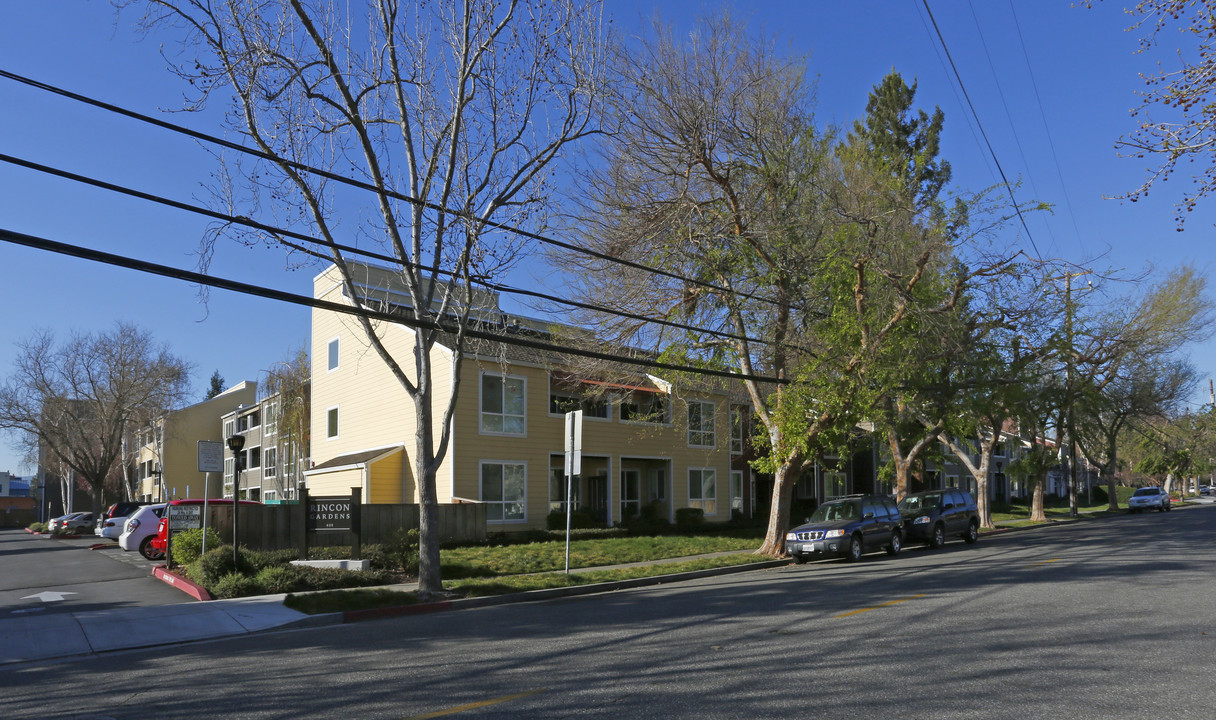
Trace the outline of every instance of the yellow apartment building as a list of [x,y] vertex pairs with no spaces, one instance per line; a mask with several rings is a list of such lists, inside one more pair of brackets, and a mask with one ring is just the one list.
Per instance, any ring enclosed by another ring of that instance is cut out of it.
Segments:
[[[674,522],[678,508],[699,507],[709,522],[730,520],[732,499],[730,406],[725,392],[683,393],[660,378],[640,373],[631,381],[610,383],[577,377],[556,364],[553,353],[508,344],[483,342],[478,351],[468,351],[460,368],[460,388],[451,427],[451,441],[436,480],[439,503],[478,502],[486,504],[489,532],[545,528],[549,512],[565,510],[564,451],[565,412],[580,407],[584,412],[581,475],[573,493],[574,508],[609,526],[644,511]],[[348,495],[358,487],[365,503],[418,503],[420,494],[413,473],[415,418],[413,402],[369,344],[355,317],[317,308],[312,315],[311,469],[304,474],[311,495]],[[409,306],[392,270],[359,265],[358,302],[380,307]],[[546,323],[501,313],[492,292],[477,297],[483,322],[492,322],[503,331],[546,342]],[[451,349],[440,342],[432,350],[436,439],[453,379]],[[412,370],[413,332],[406,326],[380,321],[375,328],[401,367]],[[314,296],[320,300],[351,304],[332,266],[314,279]]]
[[256,403],[256,382],[243,381],[213,398],[167,414],[148,427],[143,428],[135,433],[137,447],[136,470],[140,484],[139,498],[145,501],[158,502],[175,498],[222,497],[222,476],[213,472],[209,486],[207,475],[198,472],[197,441],[223,441],[221,417],[238,408]]

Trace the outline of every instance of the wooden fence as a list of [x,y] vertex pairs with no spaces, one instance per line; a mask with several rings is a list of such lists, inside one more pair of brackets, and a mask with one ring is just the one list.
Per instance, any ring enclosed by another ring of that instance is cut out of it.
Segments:
[[[306,521],[303,504],[278,504],[274,505],[239,505],[238,538],[241,545],[255,550],[275,550],[299,548]],[[361,545],[381,544],[391,540],[397,531],[419,528],[420,505],[415,504],[360,504]],[[465,504],[438,505],[440,542],[469,543],[484,541],[486,537],[486,516],[484,504]],[[208,527],[216,530],[227,544],[232,540],[232,505],[211,505],[208,509]],[[319,531],[308,535],[309,547],[348,546],[352,544],[353,534],[347,531]]]

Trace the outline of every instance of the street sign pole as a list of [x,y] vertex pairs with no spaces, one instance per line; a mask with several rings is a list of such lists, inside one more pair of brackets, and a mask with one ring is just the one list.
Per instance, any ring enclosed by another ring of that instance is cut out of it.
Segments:
[[218,441],[198,441],[197,448],[197,472],[205,473],[204,500],[202,523],[202,553],[206,555],[207,545],[207,530],[209,511],[209,494],[210,483],[213,478],[213,473],[223,473],[223,443]]
[[581,455],[583,410],[577,410],[566,413],[565,452],[565,473],[567,482],[566,505],[566,533],[565,556],[565,573],[569,574],[570,541],[573,498],[572,492],[574,476],[581,474]]

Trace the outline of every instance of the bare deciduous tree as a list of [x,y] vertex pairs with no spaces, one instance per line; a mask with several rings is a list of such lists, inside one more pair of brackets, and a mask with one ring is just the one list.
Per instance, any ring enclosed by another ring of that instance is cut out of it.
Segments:
[[[393,357],[381,339],[385,324],[359,318],[360,332],[413,401],[409,412],[417,429],[410,454],[421,502],[420,589],[427,594],[441,591],[435,473],[447,454],[475,280],[501,275],[522,255],[523,241],[492,231],[494,221],[538,228],[543,220],[551,166],[569,144],[597,132],[601,82],[601,10],[595,0],[470,0],[430,3],[372,0],[365,5],[299,0],[192,2],[185,0],[132,0],[144,8],[144,28],[186,33],[176,72],[197,91],[193,107],[229,93],[233,100],[233,130],[264,154],[263,159],[226,165],[218,189],[224,202],[272,215],[277,227],[299,224],[319,240],[305,244],[281,235],[227,228],[242,241],[278,243],[290,252],[313,253],[338,267],[347,296],[356,302],[372,302],[351,267],[361,259],[350,251],[356,240],[386,255],[405,289],[403,320],[413,325],[414,351],[406,358]],[[449,391],[438,396],[432,380],[432,348],[441,338],[452,348]],[[374,189],[363,196],[304,166],[359,179]]]
[[121,323],[112,331],[93,334],[77,334],[58,348],[51,333],[42,331],[19,345],[15,373],[0,388],[0,427],[18,435],[20,441],[38,447],[40,457],[78,475],[92,488],[94,513],[102,510],[104,485],[123,458],[123,438],[144,418],[177,406],[185,396],[190,368],[186,362],[172,355],[165,346],[156,344],[149,332]]

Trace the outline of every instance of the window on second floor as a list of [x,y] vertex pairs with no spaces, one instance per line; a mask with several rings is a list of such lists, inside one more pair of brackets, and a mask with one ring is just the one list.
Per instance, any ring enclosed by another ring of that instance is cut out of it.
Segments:
[[737,455],[743,453],[745,432],[744,429],[744,411],[740,408],[732,408],[730,416],[731,424],[730,453]]
[[526,380],[522,377],[484,373],[481,378],[481,413],[480,428],[482,432],[499,434],[522,435],[526,434]]
[[340,339],[336,338],[329,341],[327,348],[328,357],[327,360],[327,370],[330,371],[336,370],[339,366],[339,349],[340,345],[339,340]]
[[620,419],[624,422],[642,422],[668,425],[671,421],[670,404],[668,396],[650,392],[637,392],[622,399],[620,403]]
[[583,409],[585,417],[601,419],[608,419],[610,415],[610,404],[607,397],[599,395],[590,395],[582,392],[577,388],[555,384],[551,386],[549,400],[549,413],[556,415]]
[[688,445],[694,447],[714,447],[716,443],[715,426],[715,405],[711,402],[690,400],[687,404],[688,414]]

